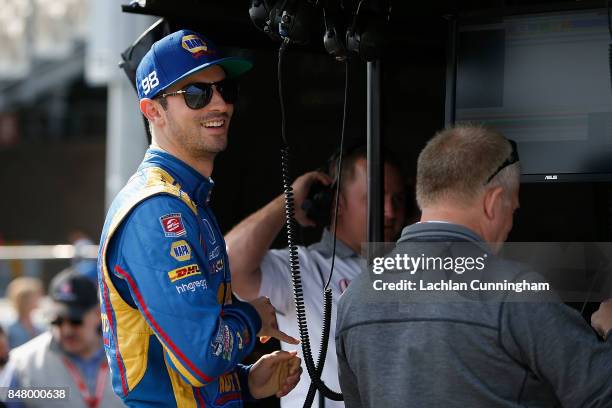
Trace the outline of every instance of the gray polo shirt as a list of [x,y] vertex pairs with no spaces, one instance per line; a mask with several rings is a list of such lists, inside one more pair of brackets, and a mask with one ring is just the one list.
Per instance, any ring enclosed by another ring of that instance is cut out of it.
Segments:
[[[347,407],[470,407],[612,407],[612,339],[602,343],[579,314],[561,303],[462,302],[450,303],[365,302],[372,288],[371,278],[365,273],[355,279],[339,301],[336,343],[341,385]],[[463,241],[487,247],[475,233],[459,225],[438,222],[416,224],[405,228],[399,241]]]

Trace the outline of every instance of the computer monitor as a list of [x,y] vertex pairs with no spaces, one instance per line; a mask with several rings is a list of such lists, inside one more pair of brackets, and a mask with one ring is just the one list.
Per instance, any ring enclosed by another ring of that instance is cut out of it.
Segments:
[[610,37],[606,10],[580,11],[548,13],[505,17],[502,22],[493,24],[458,24],[457,45],[456,97],[454,105],[456,122],[480,122],[493,127],[517,142],[522,166],[522,182],[593,181],[612,181],[612,97],[609,52]]

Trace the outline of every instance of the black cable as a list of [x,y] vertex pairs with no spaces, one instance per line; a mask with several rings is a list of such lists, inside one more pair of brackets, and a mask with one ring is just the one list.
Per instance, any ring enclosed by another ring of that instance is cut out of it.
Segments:
[[[278,78],[279,100],[281,107],[281,135],[283,142],[283,147],[281,151],[281,163],[283,190],[285,201],[285,212],[289,257],[289,263],[292,279],[297,319],[299,329],[304,361],[313,385],[327,398],[337,401],[343,401],[342,394],[330,390],[321,380],[320,376],[323,368],[327,346],[331,321],[331,289],[326,289],[324,295],[324,327],[323,340],[326,340],[318,359],[319,365],[315,366],[310,345],[299,264],[298,248],[294,241],[295,235],[295,219],[294,198],[290,175],[289,162],[289,150],[286,135],[285,111],[282,84],[282,65],[283,55],[289,43],[287,38],[279,47],[278,64]],[[306,401],[304,407],[310,407],[306,405]]]
[[285,38],[282,42],[279,50],[277,71],[278,83],[279,100],[281,113],[281,135],[284,148],[288,149],[288,143],[286,137],[286,127],[285,112],[284,99],[282,85],[282,58],[283,54],[289,43],[289,39]]
[[[322,374],[327,353],[331,324],[332,298],[332,292],[329,286],[331,281],[334,269],[337,238],[338,208],[339,204],[339,195],[341,183],[342,167],[342,162],[344,146],[344,140],[347,117],[349,71],[348,58],[345,62],[345,76],[344,99],[342,124],[341,131],[340,146],[336,172],[337,177],[335,183],[336,187],[335,196],[334,222],[332,260],[329,277],[324,287],[324,297],[323,320],[324,324],[320,346],[320,350],[316,367],[318,379]],[[304,407],[310,407],[314,399],[316,388],[314,382],[311,382],[304,405]],[[337,395],[342,398],[341,394]],[[326,396],[322,393],[321,395]]]
[[331,281],[334,268],[336,247],[336,236],[338,220],[339,195],[340,191],[342,172],[342,165],[345,133],[347,114],[347,110],[349,75],[349,71],[348,58],[345,62],[345,79],[344,98],[343,115],[341,131],[340,147],[336,173],[337,177],[335,196],[334,223],[332,261],[330,273],[328,280],[324,288],[326,290],[328,289]]
[[325,30],[326,31],[330,30],[329,29],[328,21],[327,17],[326,8],[324,5],[322,8],[323,19]]
[[[336,393],[326,387],[324,383],[320,380],[323,370],[327,353],[327,348],[329,340],[331,319],[332,301],[332,294],[331,289],[326,289],[324,292],[324,298],[323,319],[324,325],[323,329],[319,355],[317,360],[316,371],[316,376],[320,383],[330,392],[335,394],[334,396],[340,399],[336,399],[328,396],[328,393],[324,392],[319,389],[322,397],[326,397],[338,401],[342,401],[343,397],[341,393]],[[318,387],[315,381],[312,380],[308,390],[307,396],[304,403],[303,408],[309,408],[312,404]]]

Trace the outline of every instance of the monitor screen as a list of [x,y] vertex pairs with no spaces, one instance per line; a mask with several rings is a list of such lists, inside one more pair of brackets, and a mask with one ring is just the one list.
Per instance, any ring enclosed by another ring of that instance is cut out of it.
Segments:
[[564,12],[505,17],[502,23],[475,25],[460,24],[457,40],[457,69],[455,111],[456,122],[480,122],[493,127],[517,142],[522,166],[523,181],[585,181],[612,180],[612,98],[609,53],[610,36],[606,10]]

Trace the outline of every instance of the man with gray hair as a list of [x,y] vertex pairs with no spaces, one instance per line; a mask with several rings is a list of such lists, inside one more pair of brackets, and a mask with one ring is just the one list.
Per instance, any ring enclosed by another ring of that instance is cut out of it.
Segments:
[[[612,383],[609,378],[612,367],[612,302],[603,303],[592,319],[593,327],[607,340],[601,342],[579,314],[558,301],[534,302],[512,301],[506,297],[485,301],[476,301],[467,295],[445,298],[430,295],[429,301],[415,301],[420,293],[376,294],[371,274],[363,273],[354,281],[339,301],[336,343],[340,372],[340,382],[347,408],[402,405],[416,407],[522,407],[527,406],[612,407]],[[519,206],[520,169],[515,144],[496,132],[479,126],[464,125],[445,129],[433,137],[420,154],[417,166],[417,201],[422,211],[421,221],[404,229],[397,248],[422,248],[428,244],[461,245],[483,251],[492,261],[511,229],[513,213]],[[517,265],[502,260],[497,264],[509,276],[518,276]]]
[[512,227],[513,214],[519,207],[520,165],[515,143],[507,140],[500,134],[492,130],[477,126],[458,126],[440,132],[425,146],[418,159],[416,192],[417,202],[422,211],[421,222],[439,221],[452,222],[466,226],[498,250],[506,239]]

